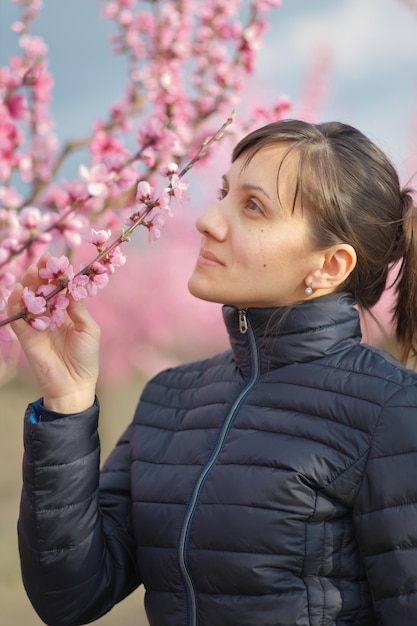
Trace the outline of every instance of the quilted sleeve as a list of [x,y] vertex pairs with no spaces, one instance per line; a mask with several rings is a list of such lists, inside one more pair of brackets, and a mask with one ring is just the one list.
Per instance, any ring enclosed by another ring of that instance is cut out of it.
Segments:
[[417,389],[414,383],[404,387],[393,396],[383,410],[375,430],[364,477],[354,507],[354,518],[359,544],[372,593],[379,626],[416,626],[417,614]]
[[60,418],[50,422],[31,423],[29,410],[25,417],[24,436],[23,486],[18,529],[22,575],[27,594],[40,618],[51,626],[74,626],[95,620],[137,587],[140,581],[135,561],[135,551],[130,527],[130,487],[129,483],[128,434],[122,439],[106,465],[106,471],[99,475],[100,449],[97,428],[99,407],[95,406],[84,413]]

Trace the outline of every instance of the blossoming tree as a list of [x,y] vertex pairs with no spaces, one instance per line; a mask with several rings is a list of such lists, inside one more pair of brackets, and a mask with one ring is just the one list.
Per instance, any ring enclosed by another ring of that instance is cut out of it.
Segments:
[[[100,304],[90,304],[104,328],[104,359],[113,364],[112,375],[137,367],[135,353],[140,352],[142,361],[155,362],[154,347],[173,356],[187,336],[193,346],[216,345],[215,323],[205,323],[206,333],[196,341],[190,320],[175,296],[174,281],[166,261],[188,248],[189,226],[180,207],[172,207],[173,202],[182,203],[188,196],[187,176],[193,166],[204,162],[205,172],[220,140],[232,131],[236,137],[254,123],[285,117],[290,103],[283,97],[268,109],[257,106],[240,118],[247,120],[244,128],[237,115],[232,124],[232,110],[238,110],[246,77],[254,72],[255,57],[267,27],[270,10],[280,4],[279,0],[157,0],[101,0],[101,17],[116,22],[112,42],[113,52],[126,58],[126,87],[123,95],[102,115],[97,117],[89,135],[60,144],[52,113],[53,78],[49,70],[47,41],[35,34],[36,20],[42,8],[41,0],[11,0],[19,7],[20,17],[12,26],[19,43],[19,50],[0,71],[0,315],[1,378],[11,371],[18,354],[6,311],[8,296],[24,270],[47,250],[52,255],[42,273],[43,286],[35,293],[25,288],[20,316],[38,330],[61,325],[69,299],[91,298],[101,291]],[[171,232],[150,265],[135,233],[134,245],[124,246],[138,226],[145,226],[151,240],[157,239],[172,208],[182,217],[172,220]],[[170,311],[159,324],[153,308],[150,320],[144,312],[155,289],[159,294],[158,305]],[[79,153],[78,176],[73,180],[64,179],[65,162]],[[124,265],[124,279],[116,286],[117,298],[110,287],[106,296],[109,278]],[[130,348],[129,356],[124,349],[118,360],[116,345],[123,336]],[[128,305],[134,292],[138,300],[135,314]],[[113,333],[113,342],[106,343],[107,326]],[[207,318],[211,316],[200,310],[196,318]],[[176,332],[168,322],[174,317],[176,322]],[[171,315],[176,302],[180,315]],[[142,248],[142,261],[135,249]]]

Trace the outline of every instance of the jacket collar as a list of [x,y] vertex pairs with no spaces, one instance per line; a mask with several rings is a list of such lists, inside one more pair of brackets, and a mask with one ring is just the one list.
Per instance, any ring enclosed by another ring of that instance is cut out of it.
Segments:
[[[265,308],[249,308],[246,312],[248,322],[253,330],[258,348],[261,373],[292,363],[307,362],[344,349],[348,346],[359,343],[361,339],[359,315],[355,307],[355,300],[350,293],[338,293],[306,301],[291,307]],[[245,376],[249,376],[251,371],[251,332],[242,333],[239,324],[239,308],[225,304],[222,310],[236,364]]]

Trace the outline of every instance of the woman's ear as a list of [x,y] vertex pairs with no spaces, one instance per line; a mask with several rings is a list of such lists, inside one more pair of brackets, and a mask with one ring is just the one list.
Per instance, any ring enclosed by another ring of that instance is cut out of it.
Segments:
[[334,289],[344,282],[356,266],[357,258],[355,249],[349,244],[338,244],[323,251],[322,262],[321,267],[315,269],[311,275],[311,281],[314,285],[314,289]]

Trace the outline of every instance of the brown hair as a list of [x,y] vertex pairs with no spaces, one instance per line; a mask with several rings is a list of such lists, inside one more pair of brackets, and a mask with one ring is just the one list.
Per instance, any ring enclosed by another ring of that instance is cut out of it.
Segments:
[[351,291],[361,309],[368,310],[378,302],[386,286],[389,270],[396,262],[400,262],[398,275],[395,281],[397,298],[393,311],[393,320],[397,338],[403,347],[403,361],[411,353],[417,354],[417,213],[409,188],[401,189],[397,172],[386,155],[363,134],[351,126],[337,122],[313,124],[297,120],[285,120],[269,124],[249,134],[238,143],[232,154],[232,162],[245,152],[249,160],[261,149],[279,143],[289,144],[286,154],[295,153],[298,158],[298,171],[295,186],[293,208],[298,198],[306,212],[311,225],[315,246],[324,248],[339,243],[350,243],[357,253],[357,266],[337,291]]

